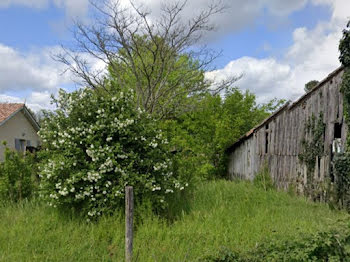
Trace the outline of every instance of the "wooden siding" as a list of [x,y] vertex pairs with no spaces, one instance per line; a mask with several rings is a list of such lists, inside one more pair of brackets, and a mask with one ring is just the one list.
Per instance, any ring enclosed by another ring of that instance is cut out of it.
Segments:
[[[296,182],[298,185],[306,183],[306,167],[299,160],[299,154],[301,151],[301,141],[306,136],[304,128],[306,120],[313,115],[317,117],[323,112],[323,120],[326,125],[325,134],[324,153],[324,157],[316,162],[314,178],[322,180],[329,175],[331,162],[331,148],[334,137],[334,123],[342,123],[342,145],[344,148],[347,131],[347,128],[343,120],[343,101],[339,90],[343,71],[342,68],[339,68],[319,84],[314,90],[307,94],[291,105],[287,105],[276,114],[266,120],[259,126],[250,132],[236,143],[229,150],[229,156],[228,171],[231,179],[236,178],[247,179],[252,180],[265,163],[268,165],[270,173],[279,188],[287,188],[291,181]],[[266,143],[268,148],[266,153]]]

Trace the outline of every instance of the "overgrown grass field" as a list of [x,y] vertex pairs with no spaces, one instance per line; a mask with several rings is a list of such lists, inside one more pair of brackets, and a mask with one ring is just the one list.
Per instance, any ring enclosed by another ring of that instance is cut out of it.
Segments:
[[[240,253],[244,253],[262,242],[274,239],[292,239],[300,234],[311,234],[316,231],[324,229],[330,226],[338,220],[347,218],[347,213],[331,210],[326,205],[313,203],[302,198],[292,197],[286,193],[273,191],[264,191],[247,182],[214,181],[201,184],[195,191],[192,199],[185,202],[179,202],[177,206],[185,207],[183,211],[178,211],[178,218],[171,222],[157,217],[148,212],[143,212],[143,217],[138,219],[138,225],[135,231],[134,250],[134,261],[196,261],[225,247]],[[77,218],[69,218],[61,215],[55,210],[37,202],[27,202],[18,204],[3,204],[0,208],[0,261],[124,261],[124,221],[122,215],[118,214],[114,216],[102,218],[98,223],[86,223]]]

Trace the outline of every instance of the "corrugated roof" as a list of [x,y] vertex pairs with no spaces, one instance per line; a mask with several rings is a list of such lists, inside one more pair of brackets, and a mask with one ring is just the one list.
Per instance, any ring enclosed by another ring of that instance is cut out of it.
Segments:
[[331,73],[317,85],[310,91],[305,94],[296,101],[290,105],[290,102],[288,102],[278,110],[275,112],[261,123],[249,131],[244,135],[241,137],[234,143],[228,148],[227,147],[226,152],[230,152],[236,147],[251,136],[256,130],[263,126],[285,110],[287,109],[291,109],[293,108],[303,101],[309,97],[316,91],[320,88],[332,78],[343,70],[344,68],[345,67],[341,66]]

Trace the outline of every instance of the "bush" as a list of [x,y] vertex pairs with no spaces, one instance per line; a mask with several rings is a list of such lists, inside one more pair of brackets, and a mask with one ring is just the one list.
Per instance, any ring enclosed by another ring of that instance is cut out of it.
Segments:
[[36,165],[34,161],[34,157],[29,152],[26,155],[13,151],[6,147],[5,152],[5,158],[4,162],[0,163],[0,199],[2,200],[19,201],[23,199],[29,198],[33,195],[35,187]]
[[269,172],[268,165],[265,163],[261,170],[257,173],[253,181],[253,184],[258,187],[261,188],[266,191],[270,190],[275,189],[275,185],[273,181]]
[[131,92],[121,90],[113,95],[92,90],[87,89],[69,93],[61,91],[58,99],[54,100],[58,108],[55,112],[47,116],[43,123],[40,133],[43,140],[43,149],[41,155],[44,160],[41,166],[40,175],[42,179],[41,187],[43,196],[54,207],[68,208],[81,211],[88,219],[95,218],[103,213],[112,213],[115,209],[124,207],[124,189],[126,185],[134,186],[134,198],[136,202],[151,201],[153,209],[161,209],[167,206],[166,196],[178,190],[183,190],[187,184],[179,178],[172,168],[171,154],[161,130],[157,129],[157,122],[141,109],[136,109]]
[[239,254],[227,249],[223,249],[214,255],[205,257],[200,261],[213,261],[217,262],[221,261],[230,262],[262,262],[266,261],[277,262],[283,261],[294,262],[324,261],[343,262],[350,260],[350,229],[348,224],[344,223],[339,223],[336,227],[328,229],[324,231],[315,233],[314,235],[301,235],[298,239],[282,240],[276,239],[272,241],[265,242],[259,245],[255,249],[243,254]]

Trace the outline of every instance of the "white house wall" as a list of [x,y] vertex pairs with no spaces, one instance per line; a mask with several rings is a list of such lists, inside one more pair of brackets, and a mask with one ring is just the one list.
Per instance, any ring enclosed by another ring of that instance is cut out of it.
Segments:
[[29,121],[25,116],[21,110],[15,115],[1,125],[0,126],[0,139],[1,143],[0,148],[0,161],[3,161],[4,157],[5,146],[1,142],[6,141],[8,148],[15,150],[15,139],[22,139],[31,141],[31,145],[35,147],[38,146],[40,139],[36,131],[33,127]]

